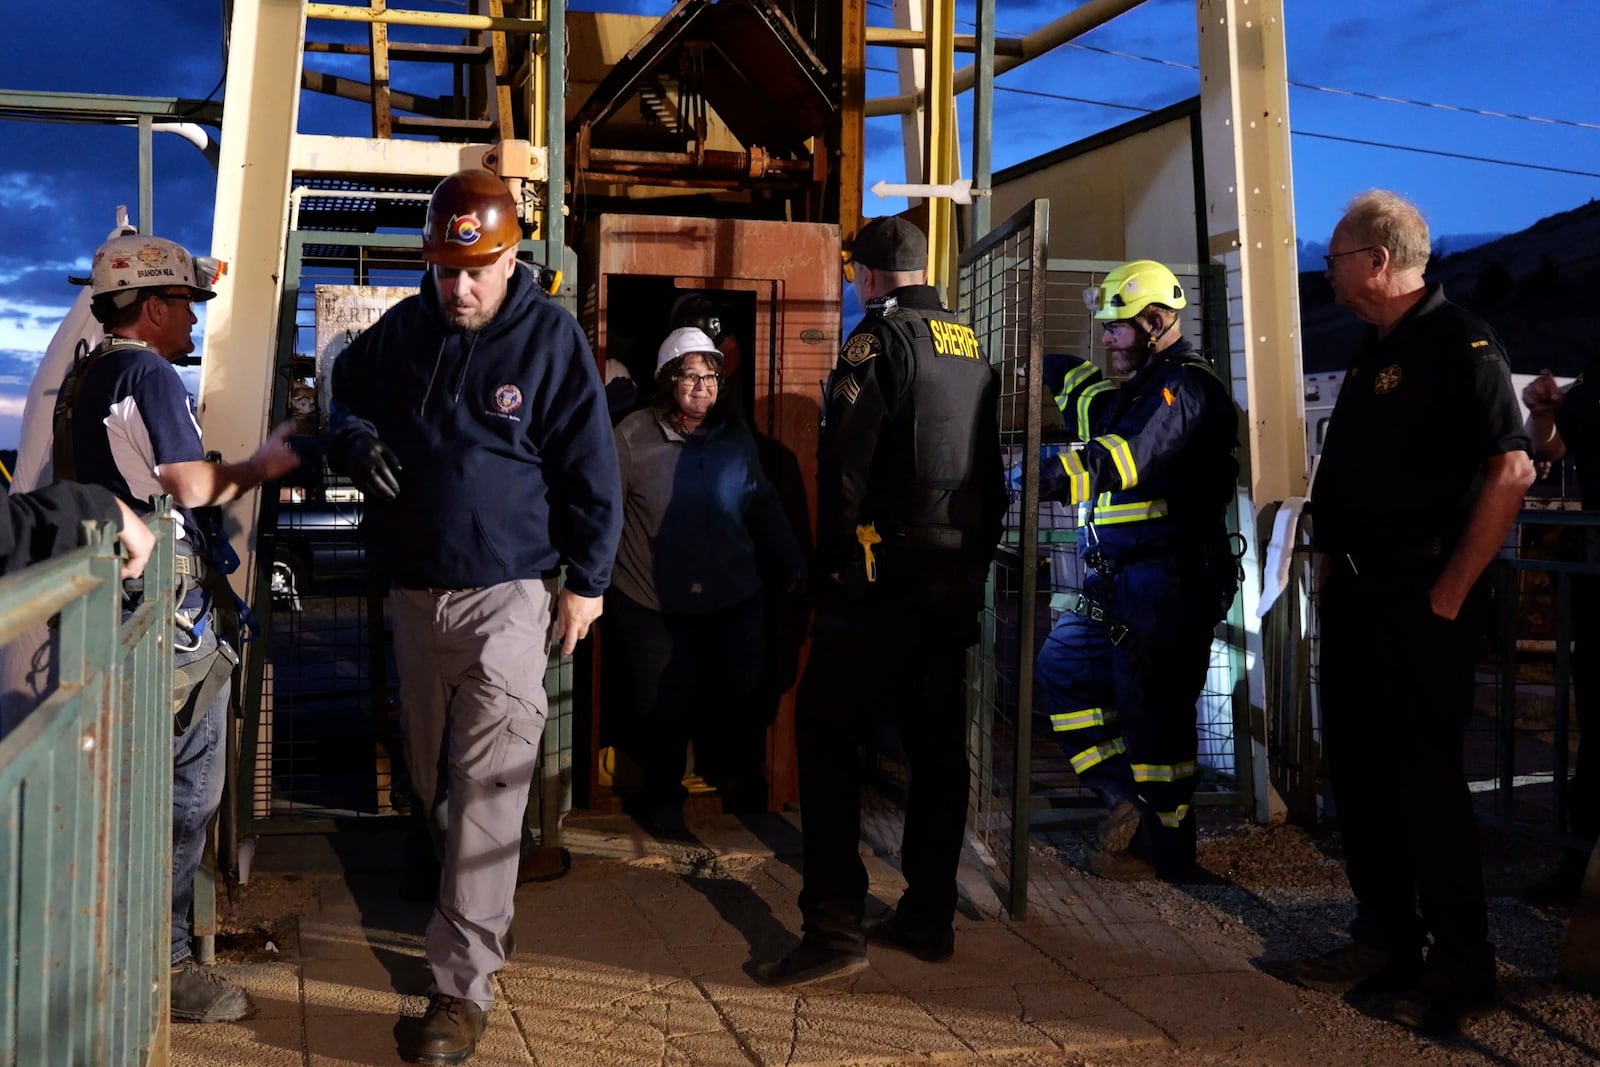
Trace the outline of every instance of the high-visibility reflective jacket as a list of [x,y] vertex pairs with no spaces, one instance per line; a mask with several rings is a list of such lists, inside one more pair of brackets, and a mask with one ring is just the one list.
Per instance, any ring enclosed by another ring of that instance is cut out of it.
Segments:
[[1228,392],[1207,361],[1182,339],[1153,358],[1121,387],[1105,379],[1097,367],[1085,360],[1073,359],[1056,399],[1067,429],[1083,445],[1043,461],[1040,497],[1078,505],[1080,556],[1098,551],[1112,561],[1129,562],[1151,555],[1193,549],[1197,555],[1210,555],[1227,543],[1226,512],[1235,492],[1238,469],[1234,455],[1237,439],[1237,414]]

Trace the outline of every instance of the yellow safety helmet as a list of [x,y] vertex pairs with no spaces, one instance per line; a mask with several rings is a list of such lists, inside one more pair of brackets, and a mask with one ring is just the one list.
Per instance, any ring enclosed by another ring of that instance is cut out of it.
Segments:
[[1158,304],[1175,310],[1184,308],[1187,303],[1183,288],[1172,271],[1160,263],[1152,260],[1140,260],[1127,263],[1111,271],[1099,287],[1087,290],[1084,297],[1091,307],[1099,305],[1094,318],[1103,322],[1131,319],[1151,304]]

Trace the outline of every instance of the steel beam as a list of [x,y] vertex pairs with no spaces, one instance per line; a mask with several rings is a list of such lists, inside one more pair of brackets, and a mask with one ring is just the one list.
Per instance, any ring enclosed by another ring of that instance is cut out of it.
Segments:
[[[535,150],[543,148],[545,152],[548,178],[544,218],[536,236],[545,242],[547,266],[564,270],[565,224],[565,106],[567,63],[567,40],[565,30],[566,0],[545,0],[544,4],[549,30],[542,38],[544,50],[543,74],[545,81],[543,100],[546,134],[543,144],[536,143]],[[577,282],[576,277],[567,279],[570,285]]]
[[993,123],[995,32],[996,0],[976,0],[977,46],[974,66],[976,73],[972,106],[973,116],[973,148],[972,179],[975,196],[970,210],[971,230],[968,236],[969,247],[989,232],[991,215],[992,157],[991,135]]
[[[1240,502],[1241,527],[1248,546],[1242,594],[1249,667],[1247,674],[1253,724],[1271,722],[1262,669],[1264,654],[1256,612],[1260,591],[1255,515],[1259,506],[1306,492],[1307,467],[1286,63],[1282,0],[1197,0],[1202,134],[1207,235],[1211,260],[1223,266],[1227,281],[1229,347],[1234,356],[1233,394],[1245,413],[1243,466],[1248,492]],[[1265,822],[1270,812],[1265,746],[1255,739],[1255,725],[1247,735],[1237,736],[1236,758],[1251,758],[1256,816]]]
[[134,121],[142,115],[158,118],[169,118],[213,126],[220,126],[223,108],[220,102],[178,98],[123,96],[79,93],[0,90],[0,118],[39,118],[59,120],[71,118],[99,119],[109,123]]
[[325,3],[307,3],[305,13],[307,18],[312,19],[480,31],[501,31],[528,34],[538,34],[545,31],[544,20],[512,17],[479,15],[460,13],[365,8]]
[[[1022,37],[1016,46],[1008,44],[1004,50],[997,48],[998,57],[994,62],[994,75],[1003,73],[1034,59],[1140,5],[1144,0],[1089,0],[1065,15]],[[868,100],[866,111],[868,117],[904,113],[917,107],[917,98],[903,91],[901,96]],[[955,72],[952,79],[953,92],[958,95],[974,87],[977,75],[977,66],[969,66]]]
[[[291,152],[292,172],[304,176],[320,174],[341,175],[382,175],[438,178],[463,168],[486,166],[485,156],[495,152],[499,146],[486,144],[468,144],[396,139],[382,140],[367,138],[301,134],[295,137]],[[535,147],[530,150],[528,180],[545,181],[547,173],[547,154],[545,148]]]
[[[923,33],[911,30],[871,26],[865,28],[866,44],[875,46],[920,49],[927,47],[927,39]],[[1023,56],[1022,38],[1011,37],[996,41],[994,46],[995,54]],[[954,36],[954,51],[960,53],[976,53],[980,47],[980,35],[958,35]]]
[[[250,455],[264,439],[273,394],[275,350],[294,143],[300,95],[306,6],[304,0],[238,0],[233,8],[226,90],[230,119],[221,145],[211,254],[228,262],[229,269],[216,298],[207,304],[200,386],[200,419],[207,447],[236,462]],[[243,565],[233,577],[236,591],[246,596],[255,588],[251,576],[258,500],[254,491],[228,509],[233,543]]]

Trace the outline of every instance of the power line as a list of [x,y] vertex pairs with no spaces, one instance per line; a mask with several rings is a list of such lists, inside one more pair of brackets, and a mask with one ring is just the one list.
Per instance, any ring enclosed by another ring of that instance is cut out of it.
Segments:
[[[1564,119],[1533,116],[1467,106],[1434,102],[1288,80],[1286,84],[1296,89],[1464,114],[1580,129],[1600,131],[1600,124]],[[1194,72],[1198,72],[1198,65],[1115,50],[1074,41],[1063,42],[1064,47]],[[1020,40],[1021,34],[1007,30],[996,30],[998,36]],[[956,20],[959,25],[976,29],[976,24],[966,20]]]
[[[1291,127],[1290,135],[1351,144],[1538,171],[1593,178],[1600,178],[1600,173],[1449,151],[1307,131]],[[995,91],[1147,114],[1153,113],[1157,109],[1027,89],[996,85]],[[884,68],[870,67],[866,69],[881,73],[896,73]]]
[[[1344,96],[1493,118],[1500,118],[1534,123],[1600,131],[1600,124],[1527,115],[1405,98],[1356,90],[1322,86],[1288,79],[1287,85],[1294,88],[1340,96]],[[1198,65],[1123,52],[1075,42],[1065,42],[1066,47],[1119,58],[1123,58],[1191,71],[1199,71]]]
[[1346,143],[1497,165],[1591,178],[1600,178],[1600,173],[1453,152],[1380,142],[1300,130],[1291,129],[1292,135]]

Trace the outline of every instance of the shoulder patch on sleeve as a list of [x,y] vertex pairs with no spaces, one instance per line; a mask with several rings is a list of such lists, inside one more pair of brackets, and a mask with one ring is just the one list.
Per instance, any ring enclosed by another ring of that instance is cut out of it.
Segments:
[[845,362],[853,366],[858,366],[876,357],[882,350],[881,342],[876,335],[870,332],[864,332],[852,337],[843,349],[841,357]]

